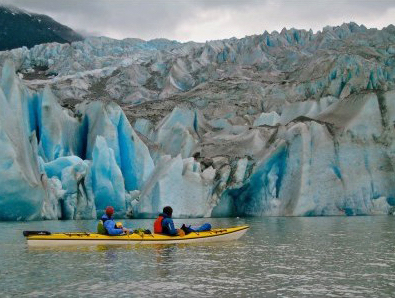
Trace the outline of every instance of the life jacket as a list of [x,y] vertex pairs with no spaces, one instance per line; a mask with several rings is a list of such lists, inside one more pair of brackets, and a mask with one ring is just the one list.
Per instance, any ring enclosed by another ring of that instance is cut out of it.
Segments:
[[164,218],[162,215],[158,215],[160,216],[155,220],[154,225],[154,233],[159,234],[163,232],[162,223],[162,222]]

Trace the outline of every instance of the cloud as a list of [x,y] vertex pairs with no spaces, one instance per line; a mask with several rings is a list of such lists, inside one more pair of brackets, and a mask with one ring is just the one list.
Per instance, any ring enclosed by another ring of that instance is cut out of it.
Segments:
[[259,34],[266,30],[270,32],[274,30],[280,31],[283,27],[292,28],[320,30],[327,25],[340,25],[344,22],[354,21],[360,24],[364,24],[368,27],[381,27],[389,25],[395,18],[395,1],[391,0],[307,0],[301,1],[287,0],[191,0],[75,0],[0,0],[0,3],[8,3],[32,12],[47,14],[59,22],[86,34],[103,35],[119,39],[129,37],[133,37],[145,39],[164,38],[186,41],[190,40],[199,41],[237,37],[254,34]]

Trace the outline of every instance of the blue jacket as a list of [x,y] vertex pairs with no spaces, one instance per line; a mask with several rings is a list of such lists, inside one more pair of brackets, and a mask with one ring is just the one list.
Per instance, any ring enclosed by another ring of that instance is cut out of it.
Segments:
[[101,218],[101,219],[103,222],[104,227],[109,235],[119,235],[123,233],[123,229],[118,229],[117,230],[115,221],[110,217],[107,216],[107,214],[104,214]]
[[171,217],[164,213],[163,213],[159,215],[162,216],[163,216],[162,225],[162,233],[168,235],[174,236],[178,234],[177,230],[175,229],[173,221]]

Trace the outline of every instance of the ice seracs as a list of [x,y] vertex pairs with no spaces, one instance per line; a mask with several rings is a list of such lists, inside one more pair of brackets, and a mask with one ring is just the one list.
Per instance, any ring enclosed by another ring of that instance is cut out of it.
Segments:
[[134,131],[119,106],[112,103],[94,102],[82,105],[73,113],[62,108],[48,87],[40,93],[30,92],[16,76],[12,62],[7,62],[3,68],[0,95],[1,107],[0,118],[2,147],[0,174],[2,186],[0,203],[3,208],[0,212],[0,218],[4,220],[55,219],[83,219],[96,217],[97,209],[101,210],[110,204],[116,206],[120,215],[125,215],[130,202],[130,196],[128,192],[139,189],[151,173],[154,165],[147,148]]

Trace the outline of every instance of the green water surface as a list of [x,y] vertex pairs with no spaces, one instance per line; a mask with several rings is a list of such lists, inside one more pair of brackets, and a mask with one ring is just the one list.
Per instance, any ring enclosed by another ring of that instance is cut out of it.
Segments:
[[[160,245],[90,246],[29,248],[22,234],[22,230],[81,231],[94,231],[97,221],[92,220],[80,221],[0,222],[0,297],[91,297],[95,296],[118,297],[395,297],[395,217],[388,216],[370,217],[332,217],[290,218],[278,217],[260,218],[204,219],[175,220],[177,226],[182,223],[200,224],[210,220],[214,228],[248,224],[252,227],[239,241],[221,243]],[[134,228],[146,227],[151,228],[153,220],[124,220],[124,225]]]

